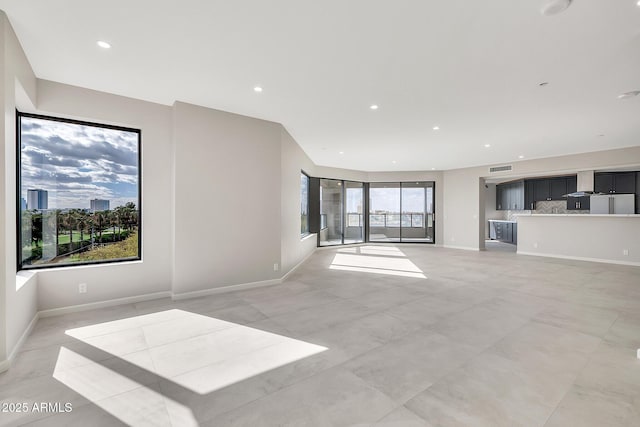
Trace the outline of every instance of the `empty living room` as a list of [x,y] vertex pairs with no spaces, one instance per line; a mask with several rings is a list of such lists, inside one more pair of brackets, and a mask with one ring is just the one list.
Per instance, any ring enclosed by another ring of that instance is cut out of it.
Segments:
[[335,1],[249,0],[122,1],[0,0],[0,102],[3,142],[0,181],[0,426],[366,426],[385,427],[488,426],[604,427],[640,426],[640,0]]

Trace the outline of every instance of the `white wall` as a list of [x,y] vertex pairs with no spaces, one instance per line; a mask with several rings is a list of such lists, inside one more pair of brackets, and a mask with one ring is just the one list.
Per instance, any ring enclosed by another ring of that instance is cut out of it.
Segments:
[[[0,151],[4,171],[0,177],[0,274],[6,284],[5,292],[0,292],[0,365],[12,349],[37,309],[41,310],[161,292],[181,293],[279,278],[315,249],[315,239],[301,240],[299,234],[299,172],[302,168],[313,176],[369,182],[427,180],[436,182],[436,243],[448,246],[479,250],[484,234],[485,195],[482,178],[488,176],[487,166],[440,172],[366,172],[315,166],[280,124],[177,102],[171,107],[36,79],[3,13],[0,20],[2,39],[0,46],[3,109],[5,120],[0,122],[5,140],[5,149]],[[139,262],[43,270],[16,291],[15,180],[15,97],[34,103],[34,112],[142,129],[143,170],[143,261]],[[574,172],[580,170],[640,164],[640,147],[514,163],[513,173],[501,177]],[[88,283],[88,294],[78,294],[77,288],[79,282]],[[281,264],[281,271],[273,271],[273,263]]]
[[[171,287],[171,190],[171,111],[170,107],[38,79],[38,112],[54,116],[78,119],[142,129],[142,262],[61,268],[38,271],[39,305],[40,310],[169,291]],[[87,282],[88,293],[78,294],[78,285]]]
[[485,196],[485,222],[484,220],[485,228],[485,232],[484,236],[487,240],[489,237],[489,229],[488,220],[504,220],[505,216],[504,211],[500,211],[496,210],[496,184],[491,183],[487,183],[484,190]]
[[279,278],[281,273],[273,268],[274,263],[280,263],[281,253],[281,125],[275,123],[178,102],[174,106],[175,182],[175,255],[174,292],[181,293]]
[[0,176],[0,276],[5,287],[0,294],[0,372],[5,364],[6,359],[13,353],[20,338],[36,313],[37,295],[36,280],[24,280],[18,285],[16,275],[16,186],[15,182],[16,170],[15,112],[17,96],[25,105],[33,104],[35,100],[36,78],[16,37],[4,13],[0,11],[0,51],[2,80],[1,93],[2,105],[0,113],[5,120],[0,120],[1,132],[4,137],[4,149],[0,151],[0,162],[3,166],[3,172]]
[[316,173],[314,164],[286,130],[282,127],[281,132],[281,216],[280,220],[281,244],[281,269],[283,273],[288,272],[316,249],[317,241],[317,235],[313,234],[301,239],[300,208],[301,204],[300,191],[300,170],[312,175]]
[[[444,226],[443,245],[447,247],[476,250],[480,248],[478,233],[481,221],[479,182],[480,178],[475,169],[461,169],[444,171],[444,192],[443,196],[444,210]],[[484,216],[484,205],[481,214]]]
[[507,173],[488,174],[489,166],[450,170],[444,172],[444,242],[445,246],[479,250],[483,242],[485,221],[480,218],[485,211],[485,204],[480,201],[483,186],[479,186],[479,180],[486,177],[514,178],[548,175],[557,175],[573,173],[583,170],[594,170],[611,168],[630,167],[636,168],[640,166],[640,146],[628,148],[532,160],[513,162],[513,170]]
[[[567,214],[559,215],[518,216],[518,253],[533,255],[580,259],[636,265],[640,266],[640,216],[620,216],[576,215]],[[624,254],[624,250],[628,250],[628,255]]]

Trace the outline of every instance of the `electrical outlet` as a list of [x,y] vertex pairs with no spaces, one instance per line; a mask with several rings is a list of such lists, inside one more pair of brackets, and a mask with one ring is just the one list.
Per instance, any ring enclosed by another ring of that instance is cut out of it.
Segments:
[[623,249],[623,254],[624,256],[628,256],[629,254],[629,250],[627,249]]
[[278,263],[274,263],[273,265],[273,269],[274,271],[278,271],[279,269],[279,265]]
[[85,283],[80,283],[78,287],[78,292],[81,293],[86,293],[87,291],[87,284]]

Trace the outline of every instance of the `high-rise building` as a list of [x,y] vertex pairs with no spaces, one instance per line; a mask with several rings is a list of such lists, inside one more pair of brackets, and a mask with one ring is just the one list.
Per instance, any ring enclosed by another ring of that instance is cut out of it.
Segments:
[[31,210],[41,210],[48,209],[48,191],[40,189],[27,189],[27,208]]
[[94,212],[99,211],[108,211],[110,208],[110,204],[109,200],[97,199],[94,199],[90,200],[90,210]]
[[27,210],[27,200],[26,202],[25,198],[21,197],[20,203],[21,209],[20,207],[21,211],[23,211]]

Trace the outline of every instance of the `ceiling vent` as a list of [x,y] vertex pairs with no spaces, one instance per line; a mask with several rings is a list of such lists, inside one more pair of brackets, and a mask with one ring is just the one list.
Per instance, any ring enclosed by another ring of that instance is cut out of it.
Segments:
[[490,167],[489,170],[490,173],[503,172],[512,170],[512,166],[510,165],[503,165],[505,166],[500,166]]

